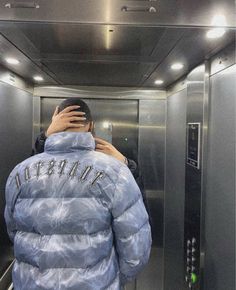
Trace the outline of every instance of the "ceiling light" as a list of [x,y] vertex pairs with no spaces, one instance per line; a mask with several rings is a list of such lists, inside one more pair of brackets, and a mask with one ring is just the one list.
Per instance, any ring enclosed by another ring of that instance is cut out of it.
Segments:
[[211,24],[212,22],[212,25],[220,27],[221,26],[226,26],[227,24],[226,19],[227,18],[223,15],[218,14],[220,15],[215,15],[213,18]]
[[164,83],[164,81],[159,79],[160,80],[156,80],[155,83],[156,85],[160,85]]
[[39,82],[44,80],[43,77],[39,76],[35,76],[32,78],[36,81],[40,81]]
[[225,33],[227,31],[223,28],[215,28],[210,30],[209,30],[206,35],[208,37],[206,38],[212,39],[219,38],[223,36]]
[[5,59],[8,64],[16,65],[19,64],[19,60],[18,60],[14,58],[7,58]]
[[171,67],[171,69],[175,70],[179,70],[183,68],[185,66],[181,63],[174,63]]
[[216,27],[209,30],[206,35],[208,39],[213,39],[222,37],[225,33],[227,31],[223,27],[227,25],[226,18],[224,15],[218,14],[213,17],[211,24]]

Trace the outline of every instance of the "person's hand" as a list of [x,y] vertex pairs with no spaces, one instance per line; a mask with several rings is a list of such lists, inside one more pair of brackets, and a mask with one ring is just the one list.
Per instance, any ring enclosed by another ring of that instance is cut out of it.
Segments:
[[126,163],[126,157],[119,152],[113,145],[106,141],[100,138],[96,137],[95,136],[96,146],[96,151],[101,152],[114,157],[115,158],[124,163]]
[[84,117],[85,113],[84,112],[72,111],[79,108],[81,106],[70,106],[66,108],[59,113],[58,112],[58,106],[57,106],[52,117],[52,121],[45,134],[46,136],[47,137],[54,133],[56,133],[64,131],[69,128],[77,128],[84,127],[84,125],[83,124],[73,123],[71,122],[78,121],[83,121],[87,119]]

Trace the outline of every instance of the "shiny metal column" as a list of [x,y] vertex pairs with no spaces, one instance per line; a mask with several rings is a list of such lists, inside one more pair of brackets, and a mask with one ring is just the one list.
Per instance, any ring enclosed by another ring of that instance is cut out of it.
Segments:
[[166,112],[166,100],[140,100],[139,105],[139,164],[142,175],[149,208],[152,227],[153,245],[150,261],[146,268],[137,279],[137,290],[149,289],[150,290],[163,290],[163,218],[164,196],[164,168],[165,146],[165,134]]
[[210,105],[209,128],[209,139],[207,169],[207,187],[205,202],[205,252],[206,250],[205,261],[204,290],[235,290],[235,194],[235,146],[236,116],[236,64],[210,77]]
[[184,276],[183,272],[184,266],[183,260],[184,250],[184,211],[185,189],[185,151],[186,145],[186,114],[187,94],[187,90],[186,88],[173,94],[167,98],[167,111],[166,134],[166,147],[165,190],[164,224],[164,290],[183,289],[183,282]]
[[1,122],[0,131],[1,140],[0,145],[0,224],[0,289],[5,290],[6,284],[8,287],[11,280],[11,267],[9,267],[13,259],[12,245],[9,240],[6,228],[3,213],[4,215],[5,203],[5,189],[6,181],[10,173],[17,164],[30,156],[32,147],[32,94],[8,84],[0,83],[0,124]]
[[204,172],[205,168],[203,162],[204,158],[203,153],[204,144],[203,139],[205,135],[203,132],[205,120],[204,119],[204,108],[207,112],[207,106],[203,106],[207,100],[205,97],[205,65],[201,65],[194,69],[187,77],[187,118],[186,122],[187,134],[187,140],[185,180],[185,214],[184,237],[184,272],[185,278],[184,289],[200,289],[201,269],[201,246],[202,196],[203,189],[202,185]]

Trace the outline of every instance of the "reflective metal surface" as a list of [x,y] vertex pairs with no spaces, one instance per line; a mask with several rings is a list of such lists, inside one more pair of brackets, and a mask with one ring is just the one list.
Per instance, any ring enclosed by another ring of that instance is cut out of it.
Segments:
[[[200,249],[201,241],[201,222],[202,214],[201,209],[202,193],[203,189],[202,186],[203,174],[205,174],[202,161],[205,156],[203,156],[203,138],[204,108],[204,100],[205,91],[204,87],[205,75],[205,64],[197,67],[192,71],[189,74],[187,78],[187,116],[186,120],[187,124],[192,123],[200,123],[200,140],[199,145],[200,163],[198,168],[192,166],[186,162],[185,173],[185,208],[184,239],[184,277],[185,275],[184,289],[200,289],[201,273],[201,247]],[[192,283],[191,277],[193,274],[197,276],[196,282]],[[196,136],[187,135],[189,139],[197,138]],[[193,148],[191,150],[197,150],[197,148]]]
[[[32,77],[41,73],[44,78],[45,83],[55,84],[56,82],[53,77],[55,77],[52,73],[48,72],[47,68],[43,68],[43,72],[42,70],[42,66],[41,65],[36,63],[26,55],[26,51],[22,51],[22,50],[17,48],[14,44],[1,35],[0,36],[0,49],[1,53],[0,56],[0,60],[1,64],[13,72],[19,75],[32,85],[34,81]],[[6,58],[15,58],[19,61],[19,65],[11,65],[6,62]]]
[[234,64],[236,59],[236,32],[235,30],[234,37],[234,41],[224,49],[222,50],[211,59],[210,71],[210,75],[212,75],[221,71]]
[[47,96],[51,98],[58,98],[58,96],[65,97],[76,97],[81,96],[82,98],[99,99],[120,99],[118,100],[127,99],[134,99],[139,100],[139,99],[143,100],[148,99],[146,100],[154,99],[152,100],[166,99],[166,91],[164,90],[146,89],[142,89],[130,87],[111,87],[77,86],[35,86],[34,89],[34,96]]
[[152,230],[154,254],[156,255],[155,265],[151,263],[148,273],[141,275],[142,279],[137,281],[144,286],[137,289],[158,289],[162,290],[163,284],[163,218],[164,196],[164,167],[165,145],[165,134],[166,112],[166,100],[140,100],[139,105],[139,164],[143,179],[145,192],[146,192],[150,215]]
[[[5,186],[6,180],[12,169],[21,161],[30,156],[31,152],[32,132],[32,94],[16,88],[7,84],[0,83],[0,89],[1,93],[0,98],[0,120],[1,124],[0,129],[1,140],[0,151],[0,211],[0,247],[1,251],[0,260],[0,278],[8,267],[13,259],[12,247],[7,235],[3,214],[5,206]],[[5,275],[0,285],[4,285],[6,278],[9,282],[9,276]]]
[[235,65],[218,73],[211,77],[210,82],[211,91],[210,104],[208,161],[207,166],[207,189],[205,201],[206,202],[205,219],[205,243],[206,251],[205,260],[204,289],[211,290],[221,290],[225,289],[234,290],[235,286],[235,105],[236,83],[236,65]]
[[166,98],[167,100],[167,111],[166,134],[166,152],[165,175],[165,196],[164,219],[164,290],[183,289],[183,285],[184,275],[183,276],[184,263],[183,259],[184,253],[184,211],[185,189],[185,164],[186,142],[186,117],[187,95],[187,90],[186,88]]
[[[66,22],[89,23],[125,24],[134,25],[159,25],[202,26],[208,26],[212,25],[212,18],[218,14],[223,14],[227,16],[226,26],[235,27],[236,23],[235,12],[235,0],[227,0],[223,1],[219,0],[201,1],[188,0],[176,1],[171,0],[159,1],[140,1],[118,0],[102,0],[98,1],[90,0],[70,0],[69,3],[65,0],[52,0],[48,1],[44,0],[30,1],[33,8],[20,8],[19,1],[12,0],[6,1],[0,0],[0,20],[7,20],[32,21]],[[6,3],[8,7],[19,7],[10,9],[6,7]],[[27,5],[26,1],[20,1]]]

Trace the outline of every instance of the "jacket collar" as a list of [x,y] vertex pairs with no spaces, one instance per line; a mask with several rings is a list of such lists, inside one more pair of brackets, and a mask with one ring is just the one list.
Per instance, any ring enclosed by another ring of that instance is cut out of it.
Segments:
[[59,132],[61,133],[57,133],[53,134],[47,138],[45,145],[45,152],[72,152],[80,150],[94,150],[95,148],[95,142],[93,137],[91,133],[87,132]]

